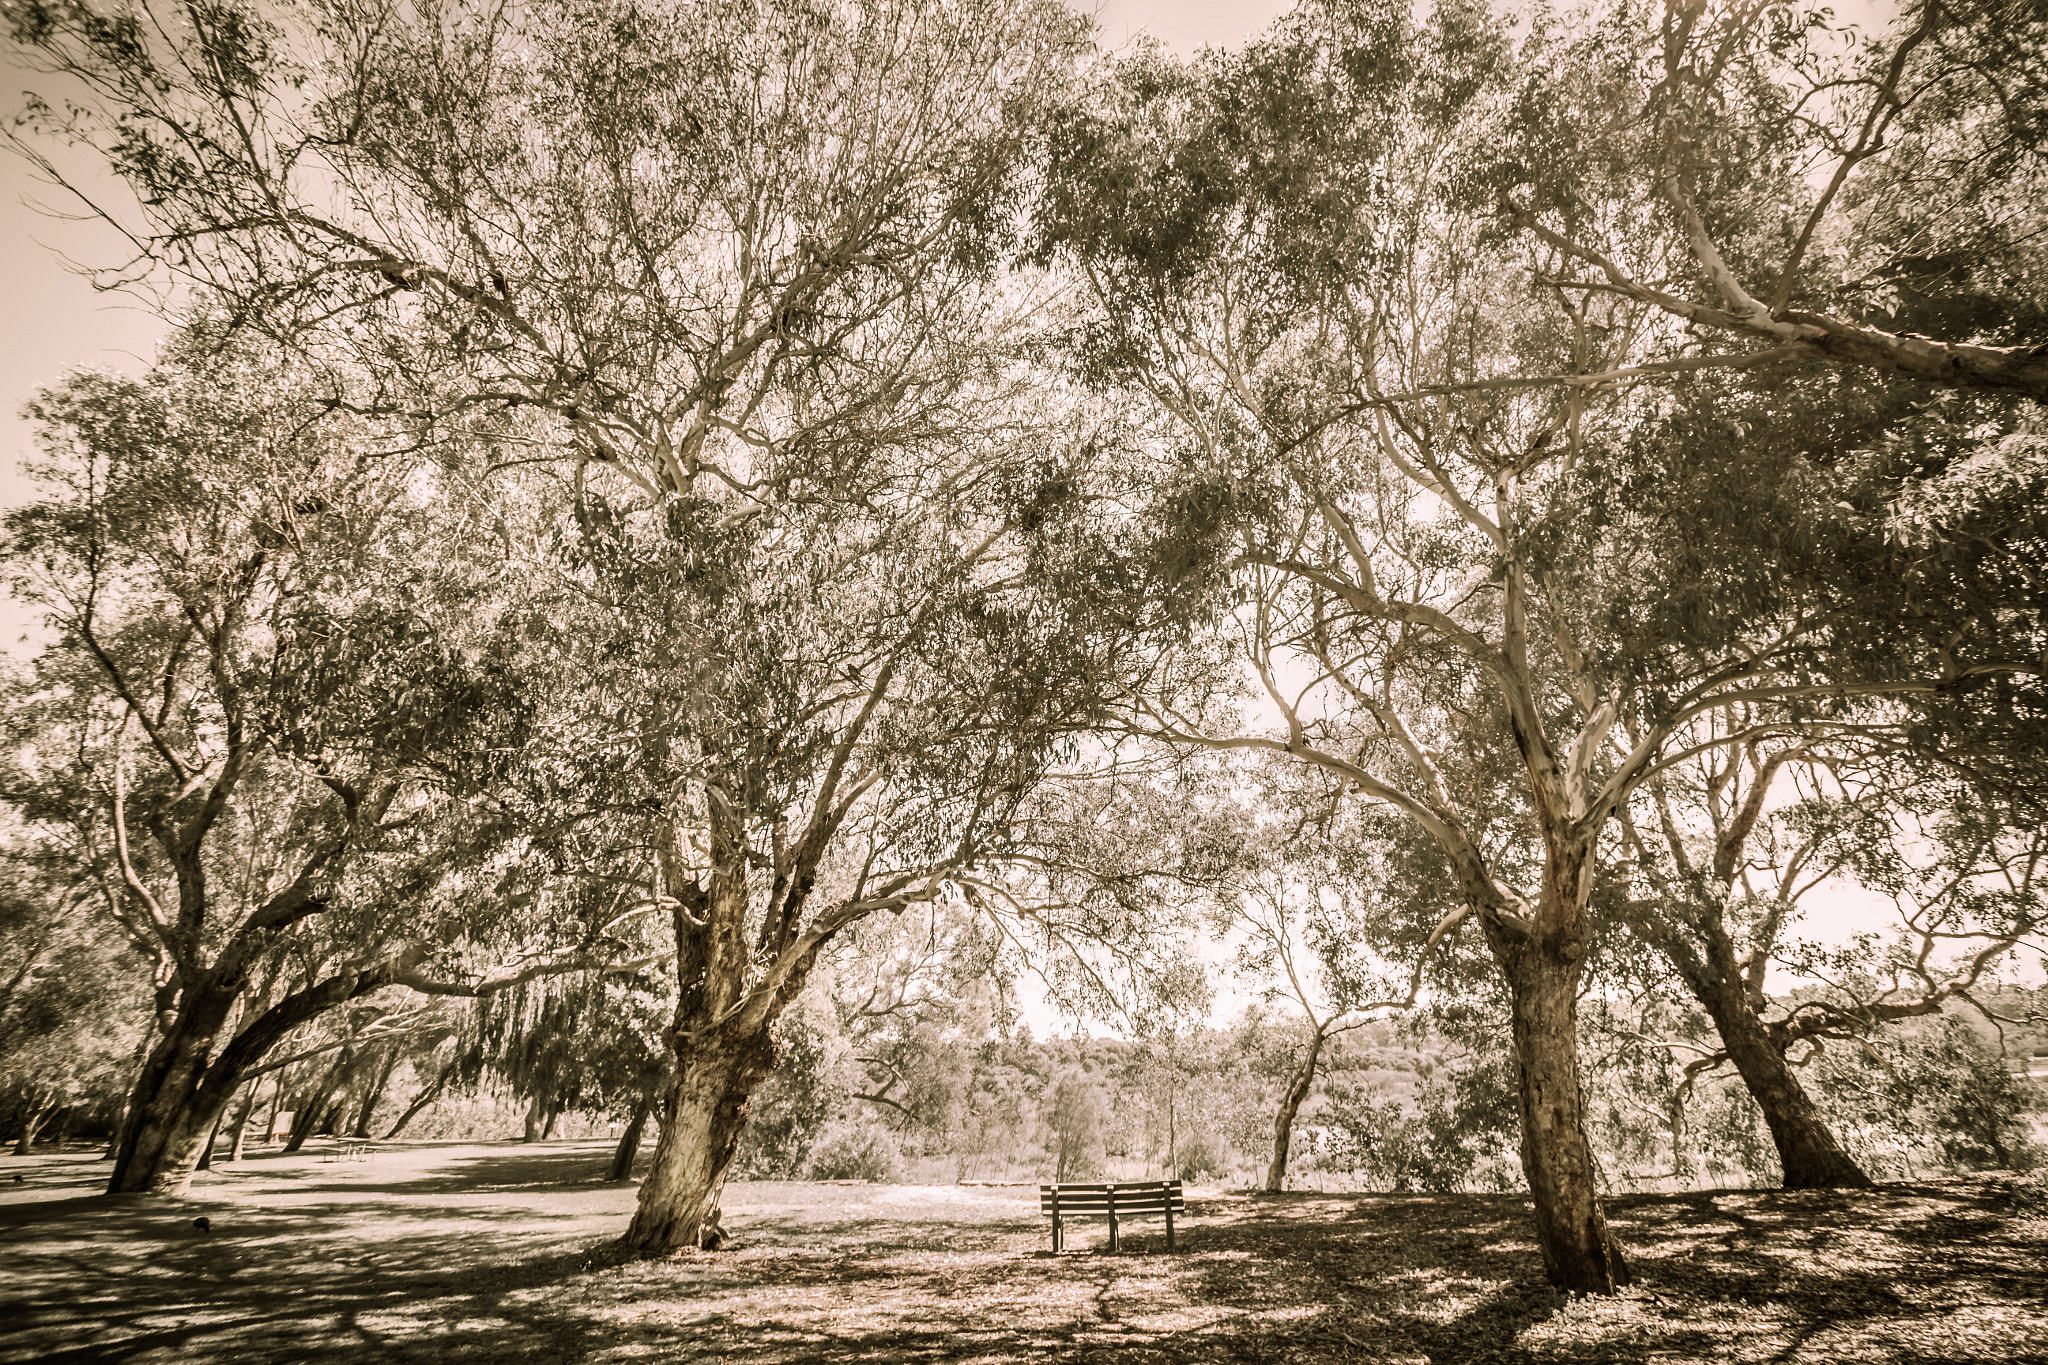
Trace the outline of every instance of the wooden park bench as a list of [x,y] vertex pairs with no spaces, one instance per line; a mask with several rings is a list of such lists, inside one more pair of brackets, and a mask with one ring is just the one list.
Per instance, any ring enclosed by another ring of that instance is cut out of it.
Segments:
[[1041,1184],[1041,1213],[1051,1216],[1053,1252],[1064,1250],[1064,1219],[1073,1216],[1106,1216],[1109,1224],[1108,1251],[1118,1252],[1121,1218],[1132,1215],[1164,1214],[1167,1251],[1174,1250],[1174,1218],[1185,1209],[1181,1182],[1163,1180],[1143,1182]]

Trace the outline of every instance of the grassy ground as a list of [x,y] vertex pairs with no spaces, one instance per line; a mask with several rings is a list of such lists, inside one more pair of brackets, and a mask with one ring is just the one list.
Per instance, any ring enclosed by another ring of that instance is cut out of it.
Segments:
[[1474,1196],[1194,1196],[1179,1255],[1167,1256],[1155,1223],[1125,1237],[1123,1255],[1101,1255],[1085,1232],[1054,1258],[1031,1189],[735,1183],[724,1202],[734,1249],[649,1263],[624,1262],[607,1249],[632,1209],[633,1189],[596,1184],[606,1153],[600,1143],[403,1144],[358,1162],[268,1156],[200,1178],[190,1201],[92,1194],[107,1167],[83,1153],[0,1161],[0,1361],[382,1361],[444,1364],[666,1361],[761,1365],[825,1362],[1060,1360],[1152,1362],[1267,1361],[2048,1362],[2048,1191],[1994,1177],[1892,1186],[1859,1195],[1734,1192],[1617,1197],[1609,1213],[1633,1257],[1639,1282],[1617,1299],[1564,1302],[1544,1285],[1521,1198]]

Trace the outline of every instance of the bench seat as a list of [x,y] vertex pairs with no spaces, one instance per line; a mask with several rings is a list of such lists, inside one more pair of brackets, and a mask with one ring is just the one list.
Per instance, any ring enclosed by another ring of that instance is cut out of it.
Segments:
[[1181,1181],[1160,1181],[1044,1184],[1040,1186],[1041,1212],[1052,1219],[1053,1251],[1064,1250],[1064,1219],[1076,1216],[1104,1216],[1109,1220],[1108,1251],[1118,1251],[1121,1218],[1132,1215],[1163,1215],[1165,1219],[1167,1250],[1174,1251],[1174,1219],[1185,1211]]

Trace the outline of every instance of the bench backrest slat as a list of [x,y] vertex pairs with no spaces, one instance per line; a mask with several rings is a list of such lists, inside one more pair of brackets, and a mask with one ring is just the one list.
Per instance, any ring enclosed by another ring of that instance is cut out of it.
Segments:
[[1109,1210],[1111,1188],[1115,1190],[1115,1207],[1118,1214],[1162,1213],[1170,1208],[1175,1213],[1183,1212],[1185,1205],[1181,1182],[1146,1182],[1083,1183],[1040,1186],[1042,1214],[1054,1212],[1057,1190],[1057,1211],[1061,1214],[1106,1214]]

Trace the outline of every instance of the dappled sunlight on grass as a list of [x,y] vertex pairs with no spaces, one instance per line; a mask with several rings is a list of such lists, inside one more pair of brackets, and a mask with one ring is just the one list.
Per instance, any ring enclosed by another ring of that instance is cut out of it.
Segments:
[[[1991,1179],[1888,1186],[1866,1195],[1748,1192],[1617,1197],[1608,1207],[1637,1269],[1637,1285],[1613,1299],[1566,1301],[1543,1282],[1523,1199],[1513,1196],[1207,1196],[1191,1202],[1178,1255],[1164,1254],[1162,1231],[1137,1223],[1113,1257],[1083,1223],[1069,1253],[1053,1256],[1029,1190],[863,1185],[733,1184],[725,1202],[733,1250],[632,1262],[609,1246],[632,1208],[634,1188],[598,1184],[601,1143],[538,1146],[422,1144],[351,1167],[259,1162],[198,1187],[195,1200],[87,1197],[89,1159],[36,1168],[43,1201],[0,1205],[0,1359],[15,1361],[303,1360],[314,1356],[402,1362],[678,1362],[783,1365],[799,1362],[1002,1361],[1031,1357],[1128,1362],[1289,1361],[1985,1361],[2048,1358],[2040,1285],[2048,1281],[2048,1219],[2031,1188]],[[211,1236],[191,1228],[200,1212],[215,1222]]]

